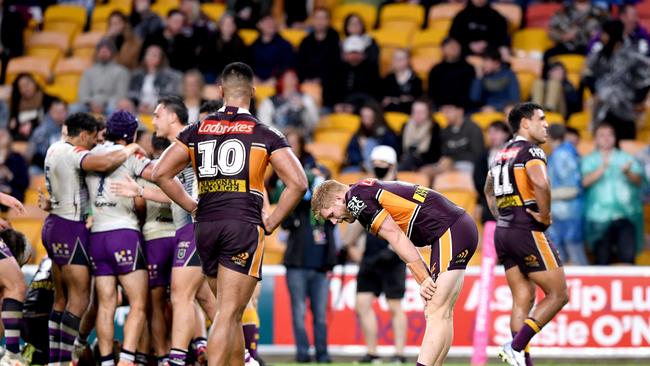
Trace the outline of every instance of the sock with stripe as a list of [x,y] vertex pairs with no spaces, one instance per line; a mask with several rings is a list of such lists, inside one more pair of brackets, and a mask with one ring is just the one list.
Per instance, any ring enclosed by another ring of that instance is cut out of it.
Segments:
[[256,308],[247,307],[244,312],[242,318],[243,329],[245,344],[246,348],[254,359],[257,359],[258,357],[257,347],[259,339],[259,317]]
[[78,334],[79,327],[81,322],[81,319],[71,313],[66,311],[63,315],[61,319],[60,342],[60,354],[59,358],[60,362],[68,362],[72,360],[72,353],[74,349],[74,342]]
[[114,366],[115,364],[114,356],[111,353],[110,355],[102,356],[100,358],[100,366]]
[[127,350],[123,348],[120,353],[119,356],[119,361],[121,362],[123,361],[131,363],[135,363],[135,357],[136,357],[135,353]]
[[207,339],[203,337],[198,337],[192,340],[192,346],[194,349],[198,358],[199,355],[199,351],[202,350],[202,352],[206,352],[207,348]]
[[512,342],[512,346],[513,350],[519,352],[525,349],[528,344],[534,335],[535,336],[541,329],[541,328],[534,319],[529,317],[524,322],[524,324],[518,333],[517,333]]
[[184,366],[186,362],[187,356],[187,350],[180,349],[176,348],[172,348],[170,351],[168,363],[173,366]]
[[136,365],[143,366],[149,365],[148,364],[148,358],[146,354],[140,352],[136,352],[135,357],[135,361]]
[[425,366],[425,365],[419,362],[416,362],[416,366]]
[[6,350],[12,353],[16,354],[20,353],[20,331],[22,326],[23,308],[23,303],[17,300],[10,298],[5,298],[2,305],[1,318],[4,326],[5,346]]
[[48,324],[49,353],[49,363],[55,363],[60,361],[60,345],[61,325],[63,313],[56,311],[51,311]]
[[[532,358],[530,352],[530,345],[526,345],[526,346],[524,349],[524,354],[525,358],[526,366],[534,366]],[[513,339],[515,338],[518,332],[512,331],[511,332]]]
[[165,355],[157,358],[157,366],[165,366],[165,365],[169,360],[169,355]]

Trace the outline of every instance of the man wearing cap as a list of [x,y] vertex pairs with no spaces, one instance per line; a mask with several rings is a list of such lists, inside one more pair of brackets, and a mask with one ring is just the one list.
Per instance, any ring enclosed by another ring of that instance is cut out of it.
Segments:
[[[392,320],[395,348],[395,355],[391,361],[399,363],[405,363],[404,350],[406,339],[407,318],[401,306],[401,302],[405,293],[406,269],[404,264],[396,253],[389,248],[388,242],[368,233],[364,236],[363,226],[357,222],[348,226],[344,240],[350,257],[354,262],[359,262],[359,271],[357,277],[356,311],[359,317],[367,348],[367,353],[359,362],[364,363],[370,363],[380,359],[377,354],[377,335],[378,331],[377,318],[372,306],[374,301],[383,293],[386,298]],[[371,158],[374,175],[377,179],[385,181],[395,181],[397,177],[397,154],[391,146],[381,145],[374,148],[371,153]]]
[[[136,348],[146,321],[145,308],[148,289],[148,277],[138,220],[134,211],[132,199],[117,196],[110,190],[111,182],[123,179],[127,176],[134,179],[141,177],[150,180],[153,166],[147,158],[138,153],[130,156],[124,163],[108,173],[90,173],[86,177],[94,218],[91,230],[89,254],[95,279],[98,308],[96,329],[102,366],[113,365],[113,352],[114,317],[116,305],[118,279],[129,300],[130,310],[124,325],[124,339],[118,365],[134,365]],[[107,122],[106,142],[95,147],[91,152],[95,153],[124,150],[126,145],[134,141],[138,123],[134,116],[124,111],[117,111],[110,116]]]

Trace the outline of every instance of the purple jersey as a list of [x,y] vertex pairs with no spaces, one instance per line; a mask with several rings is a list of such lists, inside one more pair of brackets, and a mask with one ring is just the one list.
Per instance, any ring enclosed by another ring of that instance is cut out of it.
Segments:
[[430,245],[438,239],[465,211],[450,201],[441,194],[433,190],[424,187],[403,182],[386,182],[368,178],[361,181],[351,187],[346,196],[347,210],[370,232],[376,235],[386,217],[390,215],[415,246],[420,247]]
[[527,174],[526,169],[536,164],[546,165],[546,159],[544,151],[536,145],[520,137],[519,137],[508,142],[504,148],[497,153],[490,169],[499,214],[497,226],[502,227],[509,227],[535,231],[544,231],[547,227],[534,219],[531,215],[526,212],[526,207],[537,212],[534,187]]
[[230,107],[226,107],[196,124],[189,125],[179,133],[177,139],[188,148],[192,163],[198,182],[198,208],[196,216],[196,222],[214,221],[226,219],[236,219],[262,226],[261,212],[264,194],[264,177],[271,155],[276,151],[283,148],[289,148],[289,144],[281,133],[276,130],[258,122],[247,110]]

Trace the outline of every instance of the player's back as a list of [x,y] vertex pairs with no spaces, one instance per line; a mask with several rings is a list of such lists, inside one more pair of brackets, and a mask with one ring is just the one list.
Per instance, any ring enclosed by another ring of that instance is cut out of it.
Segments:
[[528,208],[534,211],[538,211],[534,187],[527,174],[526,169],[535,164],[541,164],[546,165],[546,158],[543,150],[539,147],[520,137],[519,137],[510,141],[496,154],[490,170],[493,181],[494,193],[497,203],[498,213],[499,211],[497,226],[502,227],[509,227],[537,231],[544,231],[547,227],[535,220],[526,210]]
[[198,182],[198,195],[199,199],[196,217],[197,222],[228,219],[241,220],[258,225],[262,223],[261,215],[264,193],[264,176],[271,154],[279,149],[289,147],[281,133],[259,122],[245,110],[227,107],[197,123],[187,127],[178,135],[178,140],[188,147]]
[[83,221],[88,212],[88,190],[84,179],[85,175],[80,165],[83,158],[89,151],[81,147],[77,147],[67,142],[59,141],[50,146],[46,154],[44,165],[45,169],[46,187],[50,197],[51,207],[51,213],[71,221]]
[[[140,154],[135,154],[130,156],[126,161],[112,171],[104,173],[96,173],[98,172],[87,173],[86,177],[93,213],[93,221],[92,232],[101,232],[122,229],[128,229],[139,230],[138,220],[134,210],[133,198],[121,197],[111,192],[110,186],[113,181],[123,181],[127,175],[134,179],[138,177],[150,162],[150,160]],[[110,152],[119,150],[125,148],[124,146],[108,141],[103,144],[96,146],[91,152],[95,153]]]
[[[175,234],[175,227],[172,215],[171,203],[162,203],[151,200],[146,200],[146,216],[144,224],[142,227],[142,233],[145,241],[168,237],[173,237]],[[158,186],[142,178],[137,180],[142,187],[158,188]]]

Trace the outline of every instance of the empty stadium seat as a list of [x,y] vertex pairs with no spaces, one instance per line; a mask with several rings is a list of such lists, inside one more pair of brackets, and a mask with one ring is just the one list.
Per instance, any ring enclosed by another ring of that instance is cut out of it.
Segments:
[[553,112],[547,111],[546,110],[545,115],[545,116],[547,123],[552,124],[562,124],[566,123],[564,118],[561,114]]
[[202,3],[201,6],[201,11],[210,19],[215,22],[219,22],[220,19],[225,12],[226,8],[225,4],[215,3]]
[[285,28],[279,32],[282,37],[286,40],[297,50],[299,47],[302,41],[308,34],[306,31],[301,29]]
[[152,132],[154,131],[153,120],[153,115],[149,114],[138,114],[138,119],[141,124],[147,128],[147,130]]
[[306,145],[306,149],[316,160],[327,159],[337,162],[340,164],[344,163],[345,157],[344,149],[342,149],[340,145],[328,143],[318,142],[314,142]]
[[391,3],[383,6],[380,16],[380,25],[382,28],[391,27],[390,23],[394,21],[402,22],[403,21],[408,21],[413,23],[418,29],[423,25],[425,17],[425,11],[424,7],[418,4],[408,3]]
[[543,3],[539,2],[531,4],[527,9],[526,16],[526,21],[527,27],[538,27],[546,29],[549,21],[551,17],[562,9],[562,3]]
[[436,121],[441,129],[443,129],[448,126],[448,122],[446,117],[443,113],[439,112],[435,112],[432,117],[433,117],[434,121]]
[[59,60],[54,71],[54,82],[50,85],[46,86],[46,91],[51,94],[59,97],[68,103],[76,102],[78,95],[78,86],[84,71],[92,65],[92,62],[86,58],[73,57]]
[[525,57],[529,55],[533,57],[540,58],[546,50],[552,47],[553,43],[548,36],[546,30],[542,28],[525,28],[514,33],[512,43],[512,48],[515,55],[519,57]]
[[93,59],[94,57],[96,46],[103,37],[105,33],[101,32],[86,32],[78,35],[75,39],[72,47],[74,56],[79,57]]
[[569,118],[567,125],[571,127],[575,128],[579,130],[588,129],[591,123],[591,117],[589,113],[585,111],[581,112],[573,113]]
[[464,8],[463,4],[457,3],[442,3],[430,7],[428,15],[429,28],[431,28],[434,22],[440,20],[451,23],[452,19]]
[[421,47],[439,47],[447,35],[447,32],[436,29],[432,29],[428,28],[430,29],[419,30],[414,34],[411,40],[411,48],[414,50]]
[[55,23],[60,22],[68,23],[70,22],[76,24],[81,29],[85,26],[87,15],[86,10],[84,7],[76,5],[61,5],[57,4],[48,6],[44,15],[44,26],[46,30]]
[[257,39],[259,35],[258,31],[257,30],[249,29],[240,29],[239,31],[238,29],[238,34],[242,39],[245,45],[248,46],[252,45]]
[[476,206],[477,196],[478,194],[475,189],[472,176],[467,173],[455,171],[452,171],[441,174],[437,176],[434,182],[433,188],[442,194],[457,205],[463,208],[467,212],[471,214],[473,213]]
[[409,120],[409,115],[405,113],[397,112],[385,112],[384,115],[387,124],[394,133],[398,135],[401,135],[403,127]]
[[343,33],[344,22],[345,18],[351,14],[357,14],[362,20],[367,31],[373,30],[377,19],[377,8],[373,5],[362,3],[349,3],[347,4],[343,4],[336,7],[333,12],[332,19],[332,24],[335,29],[342,33]]
[[352,185],[365,178],[369,175],[363,172],[348,172],[346,173],[341,173],[337,178],[338,181],[344,184],[348,185]]
[[505,115],[500,112],[479,112],[471,115],[470,118],[471,120],[481,127],[481,129],[486,130],[492,122],[497,121],[505,121]]
[[6,84],[11,84],[17,75],[21,73],[31,73],[39,83],[44,84],[51,76],[51,60],[30,56],[23,56],[10,59],[7,70]]
[[305,94],[310,96],[316,103],[319,107],[322,106],[322,86],[317,82],[303,82],[300,87],[301,92]]
[[50,31],[59,32],[66,34],[68,38],[68,42],[71,42],[80,31],[81,33],[82,27],[74,22],[69,22],[61,21],[59,22],[45,23],[43,27],[43,31],[50,32]]
[[[108,28],[108,19],[113,11],[119,11],[125,13],[123,8],[119,5],[108,3],[110,4],[99,5],[95,6],[92,13],[91,20],[91,25],[90,27],[91,31],[98,31],[105,32]],[[153,5],[152,8],[153,9],[155,5]]]
[[34,32],[26,43],[26,55],[47,58],[51,60],[53,66],[60,57],[68,51],[69,45],[69,35],[61,32],[50,31]]
[[354,114],[340,113],[332,113],[325,116],[317,123],[316,129],[320,131],[342,131],[347,132],[351,134],[355,133],[359,129],[360,123],[360,117]]
[[314,133],[314,137],[313,141],[319,143],[329,143],[334,144],[342,148],[347,149],[347,145],[348,145],[353,133],[345,131],[317,131]]
[[256,99],[258,104],[262,101],[267,98],[269,98],[276,94],[276,87],[272,85],[264,84],[257,84],[259,85],[255,85],[255,97]]
[[403,171],[398,173],[397,180],[402,181],[418,185],[425,187],[430,187],[430,178],[426,174],[418,172]]
[[522,10],[520,6],[516,4],[510,3],[494,3],[490,6],[498,12],[507,20],[508,24],[508,29],[510,33],[520,28],[522,20]]
[[523,72],[517,72],[516,75],[518,82],[520,90],[520,97],[521,101],[527,101],[530,97],[532,86],[534,83],[534,81],[539,77],[531,73]]
[[522,72],[534,74],[536,77],[540,77],[542,72],[543,63],[540,59],[525,57],[512,57],[509,61],[513,72],[518,73]]

